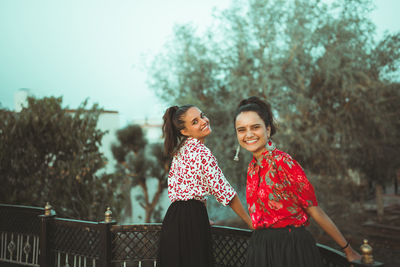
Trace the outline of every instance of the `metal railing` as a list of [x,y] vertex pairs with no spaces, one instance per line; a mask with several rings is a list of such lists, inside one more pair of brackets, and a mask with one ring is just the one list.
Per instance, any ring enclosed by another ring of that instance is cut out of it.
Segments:
[[[0,266],[31,266],[84,267],[107,266],[124,267],[139,266],[144,267],[156,265],[161,224],[118,225],[112,220],[110,209],[106,212],[105,221],[95,222],[58,218],[49,205],[44,208],[29,207],[12,205],[0,204]],[[212,226],[213,249],[217,267],[243,266],[245,259],[248,243],[252,231],[220,226]],[[323,260],[324,267],[344,267],[350,266],[343,253],[321,244],[317,244]],[[353,261],[352,265],[357,267],[377,266],[382,267],[384,263],[376,262],[369,264]]]

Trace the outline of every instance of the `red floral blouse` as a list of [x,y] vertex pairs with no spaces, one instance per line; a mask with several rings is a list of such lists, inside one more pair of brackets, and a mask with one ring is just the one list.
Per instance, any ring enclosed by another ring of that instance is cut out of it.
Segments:
[[246,193],[248,207],[254,229],[269,228],[279,228],[291,225],[296,227],[309,224],[309,215],[305,212],[305,208],[318,205],[313,187],[307,178],[301,166],[289,155],[275,148],[273,151],[267,151],[262,154],[262,158],[259,164],[255,158],[250,162],[248,169]]
[[226,179],[218,165],[216,158],[212,154],[210,150],[202,143],[198,139],[192,138],[188,138],[180,149],[173,158],[170,169],[168,179],[168,194],[171,201],[183,200],[184,201],[194,199],[204,201],[207,195],[214,195],[218,202],[227,206],[236,194],[235,191]]

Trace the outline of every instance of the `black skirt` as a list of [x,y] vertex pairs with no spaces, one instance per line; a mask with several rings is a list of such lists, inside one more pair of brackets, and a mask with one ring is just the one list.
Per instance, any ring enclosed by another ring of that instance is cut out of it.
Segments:
[[262,229],[254,231],[250,239],[245,267],[321,267],[322,264],[318,248],[312,235],[303,227],[299,227],[297,228],[289,226],[289,227],[275,229],[271,228]]
[[187,201],[176,201],[170,205],[163,221],[160,239],[159,257],[158,258],[157,267],[210,267],[214,266],[214,262],[212,254],[211,232],[209,220],[206,208],[203,202],[195,200],[189,200]]

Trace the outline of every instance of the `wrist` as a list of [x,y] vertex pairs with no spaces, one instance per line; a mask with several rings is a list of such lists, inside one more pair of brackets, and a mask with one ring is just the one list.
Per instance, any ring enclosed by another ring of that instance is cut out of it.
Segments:
[[347,241],[347,242],[343,247],[342,245],[341,250],[344,250],[342,251],[346,250],[349,246],[349,241]]
[[349,244],[349,246],[342,250],[346,255],[352,254],[353,252],[353,250],[351,246]]

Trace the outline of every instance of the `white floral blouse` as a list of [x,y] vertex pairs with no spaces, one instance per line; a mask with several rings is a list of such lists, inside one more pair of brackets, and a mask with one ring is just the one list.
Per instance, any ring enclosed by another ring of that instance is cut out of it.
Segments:
[[168,178],[168,194],[171,201],[174,202],[179,200],[184,201],[192,199],[203,201],[205,201],[207,195],[214,195],[218,202],[224,205],[227,206],[236,194],[236,192],[226,179],[218,165],[216,158],[212,154],[210,150],[202,143],[198,139],[192,138],[188,138],[173,158]]

